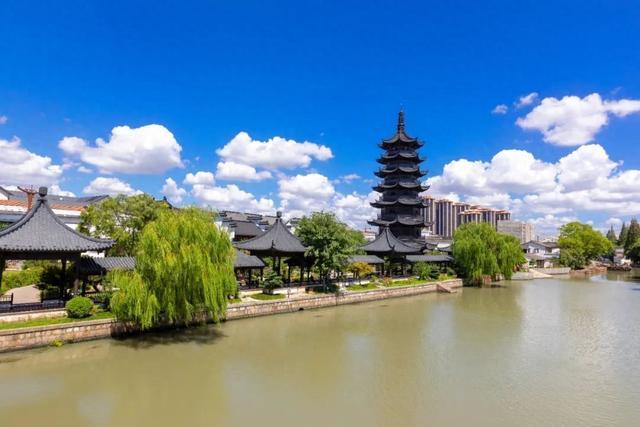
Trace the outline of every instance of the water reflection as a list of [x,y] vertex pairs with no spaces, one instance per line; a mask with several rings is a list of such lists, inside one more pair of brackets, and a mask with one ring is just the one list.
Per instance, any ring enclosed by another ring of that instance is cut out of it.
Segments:
[[184,425],[402,425],[634,425],[640,415],[636,402],[640,396],[640,293],[632,291],[640,285],[619,274],[580,280],[556,279],[504,283],[504,287],[488,289],[466,289],[460,294],[439,294],[230,322],[217,326],[117,340],[107,340],[0,356],[0,401],[3,425],[45,425],[54,420],[67,426]]

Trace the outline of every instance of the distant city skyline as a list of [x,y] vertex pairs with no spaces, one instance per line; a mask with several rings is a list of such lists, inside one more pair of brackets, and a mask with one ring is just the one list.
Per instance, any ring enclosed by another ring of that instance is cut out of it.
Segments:
[[80,2],[34,6],[11,0],[0,4],[3,25],[0,32],[4,68],[0,66],[0,185],[48,185],[54,193],[75,195],[148,193],[176,204],[203,204],[219,209],[273,214],[279,208],[296,217],[314,210],[331,210],[351,225],[361,228],[378,212],[371,207],[379,141],[394,134],[397,111],[404,108],[407,133],[421,139],[429,196],[511,211],[512,218],[533,222],[539,235],[553,235],[558,226],[576,218],[605,231],[640,214],[640,94],[639,5],[580,2],[517,4],[502,2],[457,5],[426,2],[382,2],[364,5],[320,2],[228,3],[186,1],[178,5],[157,4],[150,11],[145,3],[112,1],[104,5]]

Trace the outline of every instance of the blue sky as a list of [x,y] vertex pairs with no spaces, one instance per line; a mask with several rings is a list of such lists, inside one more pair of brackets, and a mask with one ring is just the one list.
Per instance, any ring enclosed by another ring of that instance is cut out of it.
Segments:
[[[296,215],[318,208],[333,210],[348,222],[359,226],[372,212],[367,207],[379,139],[392,134],[398,109],[405,108],[408,131],[426,142],[423,152],[434,194],[513,209],[516,217],[534,221],[541,231],[550,232],[559,224],[576,217],[602,228],[640,214],[640,78],[640,5],[632,1],[528,2],[282,2],[154,2],[128,1],[33,3],[5,0],[0,5],[0,124],[0,182],[7,184],[46,184],[73,193],[146,191],[159,197],[164,193],[179,203],[205,203],[217,208],[269,211],[282,208]],[[340,178],[355,173],[361,178]]]

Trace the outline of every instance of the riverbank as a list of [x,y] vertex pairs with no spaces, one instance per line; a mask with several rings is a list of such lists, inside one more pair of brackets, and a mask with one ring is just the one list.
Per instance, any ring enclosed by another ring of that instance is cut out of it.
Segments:
[[[329,295],[323,294],[304,296],[280,300],[234,304],[227,307],[226,321],[255,317],[294,312],[304,310],[367,302],[402,297],[453,290],[460,291],[463,285],[461,278],[435,282],[428,282],[423,285],[411,285],[365,291],[352,292],[348,291]],[[131,324],[110,319],[90,321],[82,321],[57,325],[40,326],[16,329],[0,330],[0,352],[14,351],[57,344],[77,342],[103,338],[114,337],[139,332],[138,328]]]

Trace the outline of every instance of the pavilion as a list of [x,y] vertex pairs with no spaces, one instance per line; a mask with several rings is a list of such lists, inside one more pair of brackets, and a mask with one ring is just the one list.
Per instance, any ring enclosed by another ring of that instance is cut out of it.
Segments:
[[114,243],[112,240],[106,240],[89,237],[74,230],[65,224],[53,212],[47,200],[47,187],[40,187],[37,199],[31,209],[17,222],[0,232],[0,281],[7,260],[62,260],[62,272],[61,299],[64,299],[64,281],[68,261],[80,261],[82,253],[90,251],[100,252],[112,247]]
[[[259,257],[271,257],[274,261],[274,271],[280,276],[282,258],[288,258],[287,263],[291,266],[295,265],[300,267],[300,278],[304,277],[304,272],[305,268],[309,268],[308,261],[305,257],[305,253],[307,249],[302,243],[299,238],[292,234],[283,222],[281,212],[277,212],[276,222],[263,233],[253,238],[235,243],[236,249],[248,251],[252,255]],[[288,282],[290,282],[291,272],[291,268],[289,268]]]
[[[407,261],[406,258],[409,255],[421,255],[423,247],[417,244],[413,244],[405,242],[394,236],[389,227],[383,226],[376,239],[360,247],[369,255],[374,255],[381,258],[388,257],[391,262],[400,262],[404,275],[404,268]],[[384,264],[382,272],[384,276]]]

